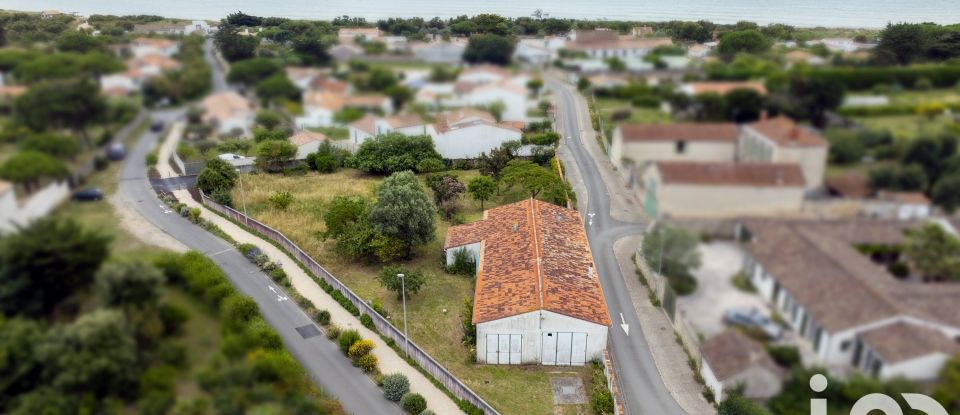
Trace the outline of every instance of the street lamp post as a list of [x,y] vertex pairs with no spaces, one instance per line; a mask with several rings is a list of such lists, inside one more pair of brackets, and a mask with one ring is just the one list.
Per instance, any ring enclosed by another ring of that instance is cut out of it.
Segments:
[[242,176],[242,172],[237,168],[238,175],[241,191],[242,204],[244,216],[245,225],[249,226],[248,222],[249,218],[247,211],[245,200],[245,194],[243,184]]
[[402,273],[398,273],[397,275],[401,280],[401,287],[403,307],[404,319],[404,342],[405,340],[404,349],[405,353],[409,356],[409,350],[408,348],[409,342],[407,326],[407,311],[405,297],[405,275]]

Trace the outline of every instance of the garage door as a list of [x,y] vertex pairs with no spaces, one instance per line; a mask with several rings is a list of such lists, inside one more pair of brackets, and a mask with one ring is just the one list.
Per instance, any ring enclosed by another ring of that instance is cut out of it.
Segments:
[[587,337],[586,333],[554,332],[543,333],[542,344],[541,363],[545,365],[583,365],[586,360],[586,341]]
[[487,336],[486,363],[491,364],[521,364],[522,336],[518,334],[491,334]]

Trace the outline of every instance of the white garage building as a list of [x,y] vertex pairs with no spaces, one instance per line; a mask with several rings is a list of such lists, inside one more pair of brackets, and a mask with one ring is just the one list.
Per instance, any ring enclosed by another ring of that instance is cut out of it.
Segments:
[[477,330],[477,362],[491,364],[508,364],[581,365],[600,356],[606,346],[608,329],[611,323],[579,212],[536,200],[530,199],[485,211],[483,220],[449,228],[445,244],[447,263],[452,264],[455,252],[465,248],[477,261],[476,287],[472,320]]

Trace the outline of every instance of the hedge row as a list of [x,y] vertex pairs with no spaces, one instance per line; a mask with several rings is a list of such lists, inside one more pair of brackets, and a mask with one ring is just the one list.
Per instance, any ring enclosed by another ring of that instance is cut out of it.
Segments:
[[[867,106],[845,107],[836,110],[840,114],[849,117],[867,117],[880,116],[903,115],[910,115],[918,113],[918,105],[892,105],[874,106]],[[960,111],[960,103],[952,103],[948,104],[944,104],[944,108],[954,111]]]
[[807,75],[811,77],[836,80],[843,84],[847,90],[867,90],[879,85],[892,85],[896,84],[908,86],[915,85],[918,80],[922,78],[928,79],[934,87],[944,88],[956,86],[960,78],[960,66],[938,65],[915,65],[906,67],[841,67],[810,70]]

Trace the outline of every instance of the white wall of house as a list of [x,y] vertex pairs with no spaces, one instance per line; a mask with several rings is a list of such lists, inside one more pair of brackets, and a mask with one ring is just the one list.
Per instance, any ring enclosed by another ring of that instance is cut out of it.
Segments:
[[507,121],[527,121],[527,98],[525,94],[516,93],[508,89],[496,88],[483,88],[464,96],[465,105],[474,106],[485,105],[489,105],[499,101],[503,103],[505,107],[502,116],[502,120]]
[[140,85],[137,79],[131,77],[123,73],[116,74],[104,75],[100,77],[100,82],[101,90],[106,91],[118,89],[130,92],[140,91]]
[[170,58],[177,54],[179,50],[179,45],[175,44],[165,47],[159,47],[152,44],[137,44],[135,43],[130,45],[130,50],[134,57],[138,57],[138,58],[151,55],[158,55]]
[[743,215],[774,215],[798,212],[801,210],[805,191],[803,187],[763,187],[723,185],[725,186],[676,184],[663,184],[653,164],[644,174],[642,182],[645,187],[653,183],[657,213],[678,217],[698,217],[709,218],[732,217]]
[[715,402],[721,402],[723,399],[723,392],[724,388],[723,385],[713,372],[708,363],[705,359],[701,359],[700,373],[704,381],[706,387],[713,393]]
[[312,141],[297,147],[296,160],[305,160],[309,154],[316,152],[320,148],[321,141],[317,140],[318,141]]
[[328,127],[333,125],[334,112],[322,107],[304,107],[304,115],[295,118],[296,125],[300,128],[323,127]]
[[928,355],[891,364],[885,363],[881,369],[879,376],[882,379],[888,379],[901,376],[911,380],[920,381],[929,381],[937,379],[940,371],[945,363],[952,357],[943,353],[934,353]]
[[480,259],[481,248],[482,242],[474,243],[456,247],[449,248],[445,250],[446,264],[448,266],[453,265],[455,257],[455,253],[460,249],[466,249],[474,259],[476,263],[480,264],[479,257]]
[[460,128],[456,128],[435,136],[434,141],[437,150],[444,159],[471,159],[479,157],[481,153],[485,152],[489,154],[491,150],[498,148],[505,142],[520,140],[522,133],[517,130],[484,123],[480,123]]
[[9,190],[0,196],[0,233],[7,233],[15,230],[18,225],[25,225],[34,220],[45,216],[70,196],[70,189],[67,181],[49,183],[23,200],[18,200],[13,189]]
[[[773,372],[765,367],[757,364],[752,364],[726,379],[722,379],[723,390],[736,390],[741,384],[745,387],[743,393],[744,396],[751,399],[769,399],[781,391],[782,380],[778,374]],[[715,401],[719,402],[720,398]]]
[[708,141],[657,141],[623,142],[621,134],[615,133],[613,137],[611,148],[611,161],[622,168],[624,164],[624,159],[629,159],[636,168],[642,168],[648,163],[654,161],[706,161],[721,162],[734,160],[736,151],[736,142]]
[[782,146],[748,126],[744,126],[741,130],[737,156],[739,161],[755,162],[793,163],[800,165],[807,189],[816,189],[822,186],[828,150],[828,146],[810,146],[788,147]]
[[456,80],[460,82],[466,82],[478,84],[487,84],[499,82],[505,78],[500,73],[489,71],[472,71],[460,75]]
[[[608,327],[545,310],[540,310],[477,324],[477,361],[481,363],[496,364],[515,364],[542,363],[545,357],[549,361],[554,358],[563,363],[557,365],[582,365],[594,358],[599,358],[606,346]],[[519,348],[516,337],[507,337],[504,345],[504,336],[519,336]],[[554,347],[550,350],[544,351],[544,345]],[[553,341],[556,338],[569,340]],[[495,344],[498,350],[492,350]],[[558,351],[562,343],[563,349]],[[582,341],[568,339],[582,339]]]

